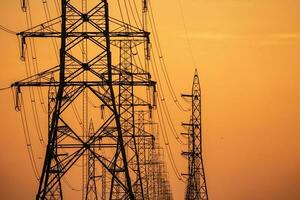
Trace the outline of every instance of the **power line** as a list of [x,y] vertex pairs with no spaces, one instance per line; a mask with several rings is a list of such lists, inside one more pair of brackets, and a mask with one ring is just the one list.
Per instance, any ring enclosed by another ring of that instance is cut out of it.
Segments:
[[[165,61],[163,55],[159,39],[155,21],[154,19],[154,15],[152,10],[151,3],[149,3],[150,10],[150,14],[149,18],[151,28],[154,33],[154,38],[153,36],[154,41],[154,45],[159,59],[159,62],[163,72],[163,75],[166,81],[168,89],[175,104],[181,111],[189,111],[188,109],[184,109],[182,105],[179,102],[176,96],[176,94],[170,78],[168,72]],[[151,49],[152,51],[153,53],[153,49]]]
[[121,17],[122,21],[124,21],[124,17],[123,14],[120,3],[120,0],[117,0],[118,5]]
[[156,80],[157,78],[158,88],[158,95],[159,99],[162,103],[163,113],[164,113],[171,131],[174,136],[179,144],[184,144],[183,142],[178,135],[174,126],[172,122],[172,121],[171,117],[169,113],[169,109],[166,103],[165,98],[164,92],[161,84],[161,80],[160,78],[156,60],[154,56],[152,60],[151,59],[154,68],[153,73]]
[[3,91],[8,89],[12,87],[10,86],[6,87],[0,88],[0,91]]
[[128,20],[128,23],[131,24],[131,22],[129,12],[127,7],[126,0],[124,0],[125,9]]
[[170,148],[170,145],[167,133],[166,128],[160,107],[159,106],[158,113],[158,120],[160,121],[162,134],[164,142],[164,144],[166,148],[168,157],[173,170],[177,178],[180,180],[182,179],[178,169],[175,162],[173,155]]
[[32,143],[31,142],[31,136],[30,138],[28,123],[26,115],[26,111],[24,105],[22,92],[20,95],[21,109],[22,107],[20,114],[21,112],[21,117],[24,134],[25,138],[26,144],[27,149],[30,160],[31,166],[35,176],[38,181],[39,179],[39,174],[35,158],[33,151]]
[[[137,17],[137,20],[136,19],[133,9],[133,7],[131,3],[131,1],[128,1],[130,9],[131,12],[136,25],[137,25],[138,28],[140,24],[141,28],[142,27],[142,23],[138,14],[138,12],[136,13]],[[136,5],[134,0],[133,2],[134,2],[135,9],[136,9]],[[137,21],[138,20],[138,23]]]
[[[138,20],[141,25],[142,25],[142,22],[140,17],[138,13],[137,4],[136,6],[136,1],[133,1],[134,7],[137,14]],[[129,2],[130,2],[130,1],[129,0]]]
[[[32,112],[33,112],[34,122],[38,137],[40,142],[42,146],[45,146],[45,141],[42,134],[39,118],[37,108],[36,102],[34,89],[31,87],[29,87],[29,92],[31,104]],[[29,72],[29,75],[31,75],[30,66],[31,66],[30,63],[29,57],[30,56],[25,56],[25,67],[28,68]],[[26,48],[26,54],[28,55],[28,51]],[[41,105],[43,105],[42,102]]]
[[186,24],[184,14],[183,7],[181,1],[182,0],[178,0],[179,5],[180,9],[180,15],[182,20],[183,26],[185,32],[185,36],[188,47],[189,52],[194,66],[196,65],[195,60],[195,59],[192,48],[191,44],[188,30]]
[[18,33],[7,28],[2,25],[0,25],[0,29],[10,34],[16,35]]
[[[165,98],[163,92],[163,90],[161,89],[161,92],[158,92],[159,97],[158,106],[158,119],[161,125],[162,134],[165,146],[167,151],[167,155],[171,164],[173,170],[179,180],[182,180],[182,178],[179,172],[175,162],[169,145],[169,141],[165,124],[163,115],[164,113],[166,118],[170,117],[167,115],[165,110],[168,110],[168,108],[165,104],[165,107],[161,105],[165,103]],[[156,62],[155,57],[153,57],[153,63],[152,61],[154,68],[154,76],[158,81],[158,87],[162,89],[161,83],[157,67],[157,63]],[[168,121],[168,124],[177,141],[181,144],[182,142],[179,137],[176,136],[176,132],[177,131],[173,132],[174,128],[175,127],[171,128],[171,124],[169,122],[170,118]]]

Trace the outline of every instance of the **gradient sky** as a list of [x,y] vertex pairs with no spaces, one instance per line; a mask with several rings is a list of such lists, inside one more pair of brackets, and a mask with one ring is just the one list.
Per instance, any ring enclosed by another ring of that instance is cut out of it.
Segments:
[[[300,67],[300,21],[300,0],[218,0],[151,0],[162,47],[170,76],[177,94],[190,92],[194,70],[197,66],[202,88],[204,158],[208,191],[211,200],[300,200],[300,147]],[[14,111],[12,93],[8,91],[0,91],[0,141],[0,199],[33,199],[37,188],[28,157],[19,113]],[[4,87],[25,76],[25,67],[19,59],[17,38],[0,30],[0,54],[1,62],[0,87]],[[6,1],[2,0],[0,4],[0,24],[16,31],[21,31],[25,26],[25,21],[19,7],[19,1]],[[174,199],[183,199],[184,184],[176,179],[170,167],[169,169]],[[189,113],[181,113],[169,99],[170,107],[178,132],[183,131],[180,125],[181,121],[188,121]],[[181,172],[185,172],[186,165],[180,154],[185,147],[180,147],[172,138],[171,145],[176,161]],[[40,57],[46,57],[45,53]]]

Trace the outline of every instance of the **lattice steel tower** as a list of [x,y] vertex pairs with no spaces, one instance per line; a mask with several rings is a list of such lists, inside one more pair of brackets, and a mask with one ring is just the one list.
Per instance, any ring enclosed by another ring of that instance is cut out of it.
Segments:
[[[151,110],[155,101],[151,97],[155,91],[155,82],[151,80],[148,63],[149,32],[109,16],[109,8],[107,0],[89,1],[85,0],[79,1],[61,0],[61,16],[34,27],[18,34],[22,41],[22,52],[25,52],[27,38],[40,37],[51,37],[60,38],[59,65],[51,68],[13,84],[16,89],[17,103],[21,87],[41,87],[48,88],[48,116],[49,120],[48,137],[44,162],[39,182],[39,187],[35,199],[64,199],[64,193],[65,177],[82,174],[82,199],[100,199],[97,193],[97,181],[102,180],[102,194],[101,199],[145,199],[146,184],[143,178],[147,175],[146,171],[144,155],[138,152],[142,145],[138,141],[143,141],[140,137],[153,138],[152,133],[145,133],[144,128],[135,122],[139,112]],[[82,123],[77,123],[74,119],[73,109],[75,105],[82,107]],[[94,101],[99,108],[92,110],[89,101]],[[106,110],[106,115],[101,119],[100,110]],[[137,63],[138,56],[145,58],[143,62]],[[83,171],[77,170],[78,165],[83,165]],[[139,156],[143,155],[142,164]],[[146,0],[143,4],[146,8]]]
[[208,196],[204,168],[202,153],[202,135],[201,112],[201,89],[198,75],[196,69],[193,80],[192,90],[192,94],[182,94],[183,97],[191,98],[192,102],[192,113],[191,118],[189,123],[183,123],[182,125],[188,127],[188,133],[184,134],[188,136],[188,151],[184,152],[183,151],[183,155],[187,157],[188,161],[188,173],[183,175],[188,176],[187,181],[185,200],[208,200]]

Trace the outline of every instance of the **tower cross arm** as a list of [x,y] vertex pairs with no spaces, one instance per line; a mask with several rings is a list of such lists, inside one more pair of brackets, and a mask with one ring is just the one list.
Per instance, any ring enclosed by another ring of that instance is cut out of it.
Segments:
[[61,23],[61,18],[59,17],[57,17],[48,21],[35,26],[24,31],[17,33],[18,36],[25,37],[32,35],[34,33],[38,34],[39,32],[40,36],[42,34],[52,33],[53,34],[55,33],[61,35],[61,32],[55,29],[54,26],[62,24]]
[[[18,33],[16,34],[23,38],[30,37],[55,37],[60,38],[61,36],[61,32],[53,30],[44,30],[44,29],[40,31],[36,31],[30,30]],[[110,32],[109,35],[112,38],[147,38],[149,37],[149,33],[147,32],[141,31],[143,32]],[[93,31],[95,32],[68,32],[66,33],[66,37],[70,38],[75,37],[75,38],[80,37],[88,38],[97,37],[105,37],[105,33],[103,32]]]
[[[35,81],[21,82],[16,82],[11,85],[11,87],[26,87],[24,86],[31,87],[38,87],[36,86],[44,87],[55,86],[59,87],[61,83],[58,81]],[[100,80],[102,81],[89,81],[85,82],[79,81],[74,81],[66,82],[65,81],[64,86],[80,86],[84,85],[89,86],[107,86],[108,84],[109,83],[105,80]],[[144,81],[125,82],[115,81],[113,81],[112,84],[114,86],[124,85],[143,86],[149,86],[149,83]]]
[[185,97],[192,98],[194,96],[190,94],[181,94],[181,97]]

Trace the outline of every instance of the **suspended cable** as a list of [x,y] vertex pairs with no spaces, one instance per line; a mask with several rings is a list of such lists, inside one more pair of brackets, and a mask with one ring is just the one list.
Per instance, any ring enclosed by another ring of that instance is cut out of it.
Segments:
[[121,7],[120,2],[120,0],[117,0],[118,5],[121,17],[122,21],[124,22],[124,18]]
[[[182,111],[189,111],[188,109],[184,109],[182,105],[179,102],[176,96],[176,94],[169,76],[164,58],[162,52],[157,30],[154,18],[152,8],[150,3],[149,2],[150,10],[150,26],[152,30],[154,33],[154,38],[153,36],[154,41],[154,45],[159,58],[159,60],[163,73],[163,75],[166,81],[168,89],[174,102],[178,108]],[[151,49],[151,50],[154,55],[153,49]]]
[[[29,48],[31,53],[31,57],[33,69],[33,73],[36,74],[40,73],[39,72],[38,61],[37,62],[36,50],[35,43],[33,37],[31,40],[29,37]],[[45,104],[42,95],[43,97],[42,93],[41,88],[37,88],[38,93],[38,97],[41,105],[42,107],[42,111],[43,109],[44,113],[47,113],[46,105]],[[29,53],[28,56],[29,58]]]
[[162,103],[165,116],[168,120],[168,124],[170,128],[172,133],[176,139],[180,144],[184,144],[183,140],[182,142],[176,131],[174,126],[172,122],[171,116],[170,116],[168,107],[165,100],[164,92],[162,88],[162,87],[158,70],[157,65],[157,63],[155,57],[153,57],[152,62],[154,70],[154,76],[157,81],[158,85],[158,91],[159,99]]
[[10,34],[16,35],[17,33],[16,32],[11,30],[7,28],[2,25],[0,25],[0,29]]
[[126,13],[125,11],[128,21],[127,21],[130,25],[131,23],[129,12],[127,7],[126,0],[124,0],[125,9]]
[[[128,1],[129,7],[131,12],[135,23],[137,27],[142,27],[142,24],[139,17],[138,13],[136,13],[138,19],[136,19],[132,6],[131,1],[130,0]],[[126,3],[126,0],[125,1]]]
[[32,148],[31,138],[29,132],[28,124],[26,114],[26,112],[23,99],[22,93],[21,92],[20,97],[21,109],[22,107],[20,114],[21,112],[21,118],[23,129],[24,134],[25,138],[26,144],[27,149],[30,160],[31,166],[34,174],[37,180],[39,180],[39,173],[37,167],[37,166],[33,152],[33,146]]
[[58,15],[60,14],[60,8],[58,0],[54,0],[55,8]]
[[[42,0],[44,11],[46,19],[47,23],[48,22],[51,20],[50,10],[48,5],[48,1],[46,0]],[[51,40],[53,45],[54,50],[57,60],[58,62],[59,60],[58,50],[57,52],[58,48],[59,50],[56,38],[52,37],[51,36]],[[53,29],[53,25],[50,24],[50,28]]]
[[182,145],[188,145],[182,141],[179,136],[176,130],[172,120],[171,117],[169,110],[165,101],[166,100],[161,100],[161,95],[160,95],[159,91],[158,93],[160,101],[157,102],[160,102],[161,101],[161,105],[163,112],[164,113],[169,127],[173,135],[178,142]]
[[8,89],[12,87],[10,86],[8,87],[0,88],[0,91],[3,91]]
[[194,55],[193,53],[191,44],[189,35],[187,27],[185,21],[183,9],[182,5],[181,0],[178,0],[179,5],[180,9],[180,15],[182,20],[183,26],[184,29],[187,43],[190,55],[194,66],[196,66]]
[[169,160],[170,160],[172,167],[178,179],[181,179],[181,176],[179,172],[175,162],[174,159],[172,152],[170,148],[170,145],[166,129],[165,123],[162,112],[161,107],[159,102],[157,103],[159,104],[158,111],[158,117],[160,124],[162,124],[161,128],[164,142],[165,145],[167,150]]
[[170,148],[170,146],[167,134],[166,128],[163,117],[162,116],[162,112],[160,108],[158,108],[158,119],[161,125],[160,127],[161,127],[162,134],[164,142],[167,152],[168,157],[171,164],[173,170],[178,179],[180,180],[182,179],[175,162],[172,152]]
[[[40,142],[43,147],[45,147],[45,142],[42,133],[40,125],[39,120],[37,109],[37,105],[36,105],[34,89],[31,87],[29,87],[29,91],[31,103],[32,113],[33,111],[34,122],[37,134]],[[30,65],[29,56],[25,56],[25,66],[29,71],[29,75],[31,75]],[[26,49],[26,54],[28,54],[27,50]]]
[[[29,43],[30,55],[27,52],[27,56],[31,58],[32,62],[33,72],[34,74],[38,74],[39,73],[38,60],[37,62],[36,49],[35,42],[33,38],[28,38]],[[27,27],[29,30],[32,26],[32,19],[30,5],[29,1],[27,1],[26,9],[25,14],[26,12],[26,19]],[[38,97],[44,113],[48,113],[47,112],[46,106],[44,102],[42,93],[41,88],[37,88],[38,93]],[[27,72],[27,76],[29,76],[33,75],[31,72],[31,70],[28,70]],[[34,100],[35,100],[35,95],[31,95]],[[29,69],[31,68],[31,66],[29,62]],[[33,89],[29,89],[32,90],[33,92]],[[24,44],[24,45],[28,46],[25,44]],[[27,47],[26,50],[28,49]],[[25,59],[26,61],[26,58]]]
[[[138,13],[139,13],[137,7],[136,2],[137,1],[133,0],[134,7],[137,15],[138,20],[142,27],[143,24],[140,17]],[[130,2],[130,1],[129,0],[129,2]]]
[[70,183],[68,179],[66,177],[62,177],[62,181],[67,185],[67,187],[74,191],[78,192],[82,191],[82,189],[78,189],[73,187]]
[[[43,112],[46,113],[47,113],[47,111],[45,103],[43,99],[43,96],[41,88],[38,87],[37,90],[38,94],[38,98],[40,103],[42,107]],[[35,69],[34,73],[37,74],[39,73],[37,61],[37,58],[34,56],[32,56],[32,63]],[[36,51],[34,46],[32,49],[31,45],[30,43],[30,50],[32,51],[33,55],[34,55]],[[34,98],[35,100],[35,95]],[[33,92],[33,89],[32,90]]]

